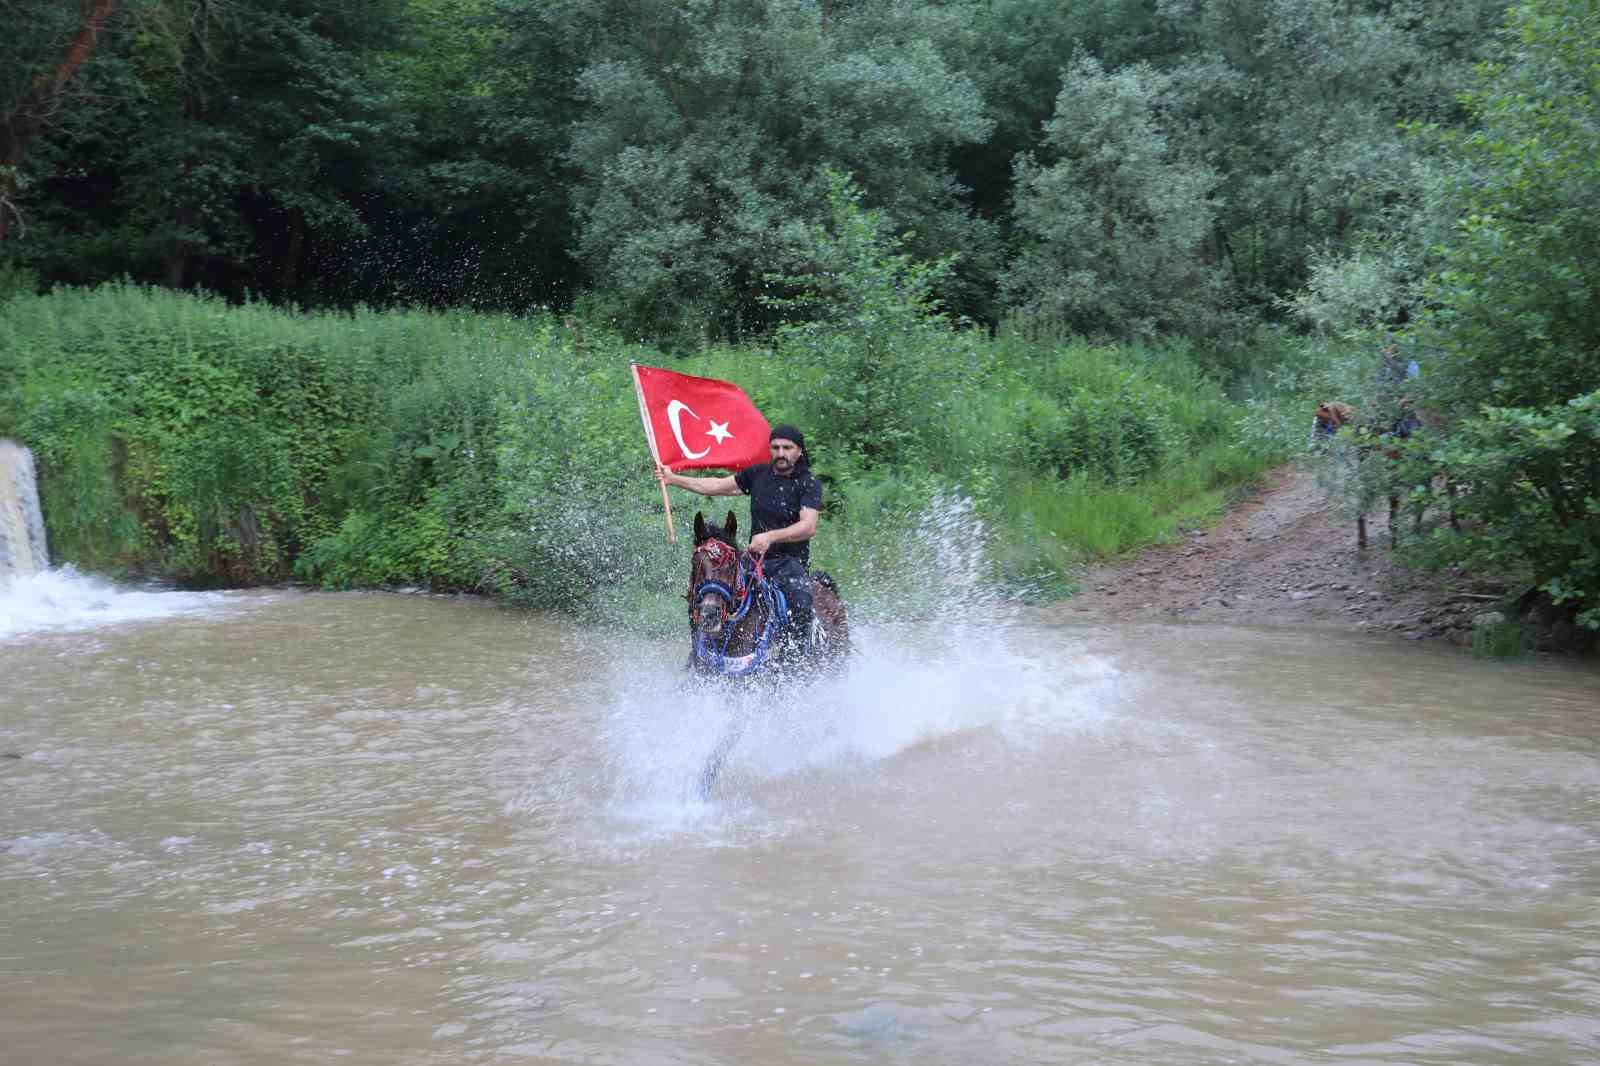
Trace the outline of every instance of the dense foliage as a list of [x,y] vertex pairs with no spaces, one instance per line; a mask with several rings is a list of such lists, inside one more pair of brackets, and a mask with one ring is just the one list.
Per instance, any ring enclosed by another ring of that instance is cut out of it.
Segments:
[[[406,585],[494,592],[513,602],[673,624],[684,556],[665,544],[660,504],[642,440],[627,364],[668,357],[554,318],[412,311],[303,314],[124,285],[15,298],[0,306],[0,436],[19,436],[35,449],[55,555],[102,570],[167,575],[192,583],[250,583],[298,577],[332,587]],[[968,551],[988,586],[1031,596],[1060,590],[1072,563],[1160,538],[1219,509],[1227,494],[1271,458],[1239,447],[1232,405],[1184,356],[988,338],[896,304],[889,292],[905,264],[887,256],[872,274],[847,279],[861,314],[889,317],[863,342],[849,322],[798,329],[769,349],[713,348],[679,366],[743,381],[764,411],[808,425],[827,490],[827,518],[816,551],[867,610],[893,587],[901,610],[935,549]],[[899,452],[878,451],[871,421],[885,398],[855,387],[864,350],[931,367],[958,362],[965,370],[901,382],[896,396],[924,414],[904,420]],[[841,208],[871,243],[872,222]],[[949,543],[924,543],[938,529],[949,529]],[[1041,395],[1063,404],[1064,422]]]
[[[1081,333],[1115,337],[1197,329],[1213,337],[1241,311],[1277,316],[1275,300],[1303,284],[1312,255],[1346,248],[1416,194],[1418,146],[1399,135],[1397,121],[1459,118],[1455,98],[1490,45],[1505,4],[1323,0],[1108,0],[1064,5],[1053,0],[627,0],[370,0],[5,0],[6,23],[27,28],[0,43],[0,191],[7,197],[0,255],[53,281],[137,280],[315,305],[419,301],[521,312],[587,295],[586,315],[677,350],[762,335],[785,318],[765,303],[767,276],[809,269],[791,227],[826,220],[829,168],[848,173],[920,260],[957,256],[937,295],[954,312],[994,323],[1012,306],[1048,303]],[[83,60],[57,87],[68,54]],[[93,18],[92,49],[76,48]]]
[[[1247,404],[1242,467],[1300,443],[1310,401],[1337,398],[1359,405],[1368,435],[1391,431],[1405,402],[1431,411],[1400,462],[1366,467],[1357,499],[1398,490],[1421,508],[1454,483],[1458,529],[1439,522],[1420,558],[1509,579],[1600,628],[1600,532],[1593,388],[1600,379],[1595,216],[1600,0],[888,0],[0,0],[0,295],[112,282],[111,289],[4,304],[3,429],[37,442],[75,505],[51,520],[79,558],[241,582],[301,572],[335,584],[414,580],[460,588],[485,580],[548,599],[553,540],[542,485],[582,485],[605,514],[624,473],[537,451],[569,434],[631,434],[618,410],[553,404],[556,389],[609,390],[629,344],[725,370],[825,430],[842,517],[960,492],[1000,518],[1009,580],[1059,569],[1052,539],[1085,494],[1203,483],[1234,425],[1213,378]],[[163,299],[138,284],[214,292],[234,304]],[[395,306],[488,311],[485,320],[366,310]],[[1130,542],[1081,529],[1068,550]],[[251,301],[333,311],[298,320]],[[640,556],[616,539],[615,566]],[[1176,515],[1183,489],[1153,506]]]
[[1432,357],[1422,396],[1453,423],[1453,430],[1419,457],[1468,489],[1459,506],[1471,520],[1460,532],[1440,531],[1436,551],[1446,560],[1481,567],[1514,568],[1558,604],[1577,608],[1579,622],[1600,630],[1600,220],[1594,208],[1600,181],[1600,4],[1592,0],[1543,0],[1516,8],[1512,22],[1513,44],[1504,60],[1485,67],[1466,103],[1476,121],[1465,133],[1440,133],[1456,164],[1443,188],[1448,204],[1457,208],[1458,222],[1439,251],[1439,265],[1422,292],[1424,313],[1414,339]]

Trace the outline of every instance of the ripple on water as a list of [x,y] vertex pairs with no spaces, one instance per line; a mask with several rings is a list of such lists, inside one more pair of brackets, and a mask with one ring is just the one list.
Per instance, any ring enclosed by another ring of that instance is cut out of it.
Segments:
[[[824,1062],[898,1058],[932,1062],[1313,1062],[1335,1055],[1386,1063],[1576,1062],[1600,1057],[1600,969],[1592,904],[1600,879],[1591,676],[1494,670],[1416,650],[1212,629],[1056,630],[861,629],[863,655],[845,678],[771,701],[675,687],[681,646],[628,646],[631,675],[596,671],[592,634],[459,601],[287,594],[252,609],[49,638],[0,650],[29,697],[0,717],[0,748],[29,755],[0,768],[0,927],[10,932],[0,1039],[17,1060],[466,1062],[526,1055],[546,1061]],[[751,718],[715,794],[702,801],[691,786],[707,751],[738,710]]]

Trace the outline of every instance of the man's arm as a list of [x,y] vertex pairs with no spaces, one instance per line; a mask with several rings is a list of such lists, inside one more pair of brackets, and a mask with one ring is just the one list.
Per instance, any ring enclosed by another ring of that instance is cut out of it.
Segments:
[[664,485],[678,487],[709,497],[742,495],[742,491],[738,485],[734,476],[692,478],[674,473],[661,464],[657,464],[656,475],[659,482]]
[[752,555],[760,556],[765,554],[772,544],[807,541],[815,535],[818,523],[819,513],[815,508],[801,507],[799,520],[789,526],[757,534],[752,537],[749,544],[749,550]]

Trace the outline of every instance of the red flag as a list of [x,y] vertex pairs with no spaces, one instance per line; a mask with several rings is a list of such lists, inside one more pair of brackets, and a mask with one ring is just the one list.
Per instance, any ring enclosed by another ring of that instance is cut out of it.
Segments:
[[740,388],[727,381],[692,376],[636,364],[632,365],[647,435],[657,459],[674,471],[707,468],[736,470],[770,460],[769,424]]

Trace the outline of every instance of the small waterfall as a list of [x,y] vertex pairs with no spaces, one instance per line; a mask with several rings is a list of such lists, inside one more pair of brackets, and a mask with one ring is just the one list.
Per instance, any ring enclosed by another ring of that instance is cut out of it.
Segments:
[[36,475],[32,452],[11,440],[0,440],[0,583],[11,577],[44,571],[49,564],[44,525],[37,492]]
[[[15,441],[0,439],[0,643],[31,634],[147,621],[209,610],[226,599],[221,594],[172,592],[122,588],[102,578],[78,573],[70,564],[51,569],[32,453]],[[0,677],[0,696],[5,693],[4,677]]]

